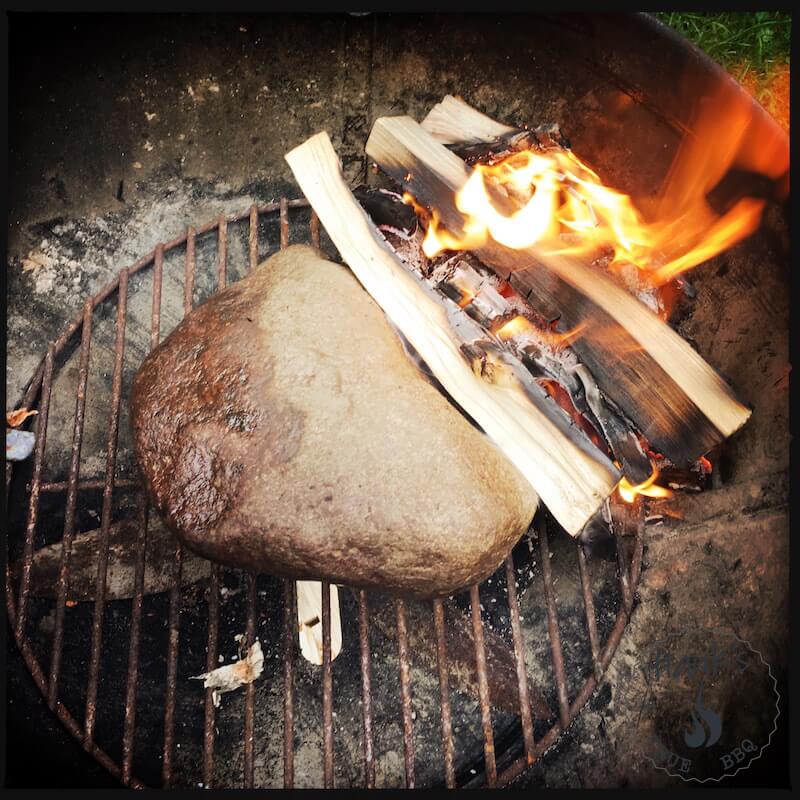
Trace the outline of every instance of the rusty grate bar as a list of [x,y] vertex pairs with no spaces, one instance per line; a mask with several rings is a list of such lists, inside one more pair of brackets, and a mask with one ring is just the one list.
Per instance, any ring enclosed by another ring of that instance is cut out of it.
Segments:
[[320,221],[315,211],[312,209],[310,217],[310,236],[313,246],[319,249],[320,247]]
[[415,757],[413,735],[413,716],[410,673],[410,664],[408,650],[407,622],[405,602],[399,598],[396,602],[396,609],[400,682],[403,727],[404,761],[407,788],[415,788]]
[[[207,650],[206,671],[210,672],[217,667],[219,624],[219,606],[220,566],[212,563],[208,592],[208,610],[209,616],[207,638]],[[205,693],[203,762],[203,783],[206,788],[211,788],[213,784],[215,730],[215,721],[216,711],[213,698],[213,689],[208,688]],[[218,290],[224,289],[227,284],[227,221],[225,215],[221,214],[218,219],[217,246],[217,268]]]
[[[244,742],[244,788],[254,788],[254,752],[255,736],[254,732],[255,712],[255,686],[253,682],[246,684],[245,691]],[[246,645],[249,651],[255,641],[257,598],[257,583],[255,574],[247,572],[247,602]],[[254,202],[249,211],[248,240],[249,258],[248,271],[255,269],[258,264],[258,206]]]
[[[184,279],[183,308],[184,316],[191,312],[193,305],[196,247],[196,232],[194,227],[190,226],[187,230],[186,239],[186,251],[184,263]],[[154,316],[151,337],[151,349],[158,344],[159,336],[159,332],[155,318]],[[153,307],[155,315],[156,309],[155,302]]]
[[543,519],[539,525],[539,537],[541,553],[543,580],[547,607],[548,627],[555,680],[556,680],[560,722],[563,729],[568,726],[570,719],[569,703],[568,699],[563,655],[558,624],[557,613],[552,576],[546,523]]
[[627,564],[620,540],[618,539],[618,547],[621,585],[624,585],[626,592],[624,596],[626,613],[629,617],[632,612],[635,595],[635,588],[638,582],[643,553],[643,533],[645,522],[645,504],[642,498],[637,496],[632,504],[628,504],[624,518],[625,524],[625,533],[629,535],[632,530],[634,539],[634,546],[630,565]]
[[505,561],[506,579],[515,658],[520,708],[520,715],[523,731],[526,759],[530,765],[535,760],[534,751],[535,744],[533,724],[528,686],[527,671],[524,658],[524,640],[522,634],[518,600],[516,590],[513,557],[510,552]]
[[149,504],[145,492],[141,492],[139,523],[139,531],[137,536],[134,587],[134,593],[132,604],[126,689],[125,712],[123,731],[123,749],[122,782],[126,785],[131,785],[133,751],[136,713],[136,693],[138,682],[138,669],[141,629],[141,619],[144,590],[144,579],[149,513]]
[[227,221],[224,215],[220,215],[219,219],[218,238],[217,236],[218,244],[217,262],[218,268],[218,289],[220,290],[225,288],[227,284]]
[[442,727],[442,739],[446,788],[456,788],[456,782],[454,766],[454,750],[451,709],[449,696],[445,634],[445,622],[443,605],[440,599],[433,600],[434,622],[436,638],[438,675],[439,680]]
[[[168,634],[163,754],[162,759],[162,782],[167,788],[171,785],[174,737],[180,610],[181,599],[180,594],[183,554],[181,543],[176,541],[174,553],[173,576],[169,600]],[[151,350],[157,346],[160,338],[160,317],[164,245],[158,244],[155,253],[153,279],[152,304]],[[187,247],[185,263],[184,300],[184,312],[191,310],[195,263],[195,247],[193,229],[189,227],[186,237]]]
[[375,774],[374,751],[372,724],[372,699],[369,631],[368,602],[366,593],[363,589],[358,591],[359,611],[359,628],[360,662],[362,685],[362,710],[364,733],[365,787],[370,788],[375,788]]
[[250,208],[248,235],[249,259],[249,270],[251,271],[257,267],[258,263],[258,209],[255,203]]
[[[220,569],[217,564],[212,564],[211,569],[208,592],[208,607],[209,615],[207,641],[207,648],[206,671],[210,672],[217,667],[219,619],[219,599]],[[205,692],[204,725],[203,768],[203,782],[205,788],[212,788],[213,782],[215,727],[215,708],[213,700],[213,689],[207,688]]]
[[[105,478],[94,478],[94,479],[77,480],[77,487],[78,491],[97,490],[105,489]],[[69,485],[67,481],[60,481],[58,482],[44,482],[40,484],[39,490],[43,493],[54,493],[67,491]],[[133,479],[115,479],[114,484],[115,489],[124,489],[139,488],[140,485],[138,481]]]
[[[45,357],[39,413],[35,422],[36,438],[33,471],[28,507],[20,583],[19,600],[15,630],[17,640],[21,641],[24,637],[27,609],[30,587],[30,575],[33,559],[34,537],[38,519],[40,488],[44,458],[54,362],[55,348],[51,343]],[[11,573],[7,571],[7,584]]]
[[112,508],[118,441],[124,355],[128,284],[128,270],[123,270],[120,276],[117,311],[114,367],[112,381],[112,391],[106,454],[106,470],[101,513],[101,540],[95,585],[95,603],[93,621],[89,679],[87,690],[84,731],[85,743],[92,740],[95,720],[102,638],[102,627],[104,618],[109,546],[109,534],[112,516]]
[[[638,582],[639,572],[643,550],[643,532],[645,524],[646,510],[646,503],[643,497],[637,495],[631,503],[613,502],[611,506],[611,529],[614,535],[617,546],[620,584],[629,614],[632,609],[635,587]],[[633,551],[631,555],[631,563],[627,564],[627,559],[623,545],[624,539],[633,536]]]
[[483,734],[484,738],[484,749],[487,786],[491,788],[495,785],[497,776],[496,764],[490,705],[485,645],[484,640],[479,590],[478,584],[473,584],[470,588],[471,615],[474,638],[474,642]]
[[[138,684],[138,666],[141,632],[141,619],[144,590],[144,579],[149,513],[149,502],[145,491],[141,491],[141,500],[140,527],[137,540],[134,593],[132,608],[127,680],[126,689],[126,703],[123,733],[123,754],[122,777],[123,783],[128,785],[131,779],[136,713],[136,692]],[[160,288],[156,291],[156,276],[154,271],[153,302],[151,312],[151,324],[150,351],[158,345],[160,335]],[[193,274],[187,269],[184,291],[184,310],[187,296],[191,307],[192,285]],[[189,251],[194,257],[194,230],[191,226],[187,232],[187,263]]]
[[578,543],[576,548],[584,606],[594,674],[597,680],[600,681],[602,674],[600,663],[600,655],[599,639],[596,621],[596,615],[591,586],[591,577],[582,544]]
[[[284,583],[284,628],[283,632],[284,644],[284,788],[293,788],[294,782],[294,666],[293,662],[295,637],[297,631],[296,610],[296,590],[294,581],[286,579]],[[283,249],[288,246],[289,238],[288,200],[282,196],[279,202],[280,248]]]
[[169,628],[164,725],[164,733],[162,775],[162,780],[165,787],[169,789],[172,779],[172,766],[174,742],[174,732],[179,632],[180,598],[180,590],[182,567],[182,548],[180,544],[176,544],[174,555],[174,569],[172,586],[170,591],[169,614],[168,624]]
[[290,579],[284,579],[283,630],[284,715],[284,788],[293,788],[294,780],[294,666],[293,662],[295,642],[295,633],[297,629],[296,618],[295,582]]
[[[244,788],[254,788],[254,721],[255,699],[255,684],[251,682],[245,686],[244,748]],[[247,606],[246,645],[249,650],[255,642],[257,595],[257,584],[256,577],[253,573],[247,572]]]
[[285,249],[289,243],[289,227],[288,212],[289,204],[285,197],[281,197],[280,200],[279,214],[280,224],[280,249]]
[[322,684],[323,692],[323,751],[324,788],[334,788],[333,745],[332,686],[331,641],[331,595],[329,582],[322,581],[322,618],[323,662]]
[[[163,275],[163,267],[164,247],[162,243],[156,246],[154,257],[152,299],[151,324],[151,349],[153,349],[158,345],[160,337],[160,326],[161,306]],[[192,262],[194,259],[194,247],[187,244],[187,261],[191,250]],[[194,266],[192,263],[192,274],[194,270]]]
[[77,485],[79,474],[85,415],[86,396],[92,329],[92,317],[93,305],[89,299],[84,305],[79,366],[79,373],[74,422],[64,527],[55,612],[55,621],[48,689],[48,703],[52,709],[57,700],[60,669],[63,646],[64,624],[68,585],[68,573],[72,542],[74,536],[77,501]]
[[628,569],[620,537],[617,535],[617,554],[620,588],[624,606],[629,615],[632,609],[632,594],[629,581]]

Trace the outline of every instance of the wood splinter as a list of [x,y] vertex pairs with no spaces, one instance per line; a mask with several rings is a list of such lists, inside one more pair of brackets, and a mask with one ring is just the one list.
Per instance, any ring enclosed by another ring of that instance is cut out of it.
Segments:
[[[298,640],[303,658],[316,665],[323,665],[323,583],[316,581],[300,580],[296,581],[297,599]],[[340,654],[342,646],[342,635],[338,589],[335,584],[330,584],[331,662]]]

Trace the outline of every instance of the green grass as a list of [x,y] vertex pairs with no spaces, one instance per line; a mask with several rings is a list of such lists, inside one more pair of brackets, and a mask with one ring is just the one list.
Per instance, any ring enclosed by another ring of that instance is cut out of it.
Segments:
[[755,12],[655,12],[656,17],[688,38],[740,80],[752,70],[759,79],[766,78],[773,67],[789,63],[790,53],[791,25],[791,12],[777,11],[759,11]]

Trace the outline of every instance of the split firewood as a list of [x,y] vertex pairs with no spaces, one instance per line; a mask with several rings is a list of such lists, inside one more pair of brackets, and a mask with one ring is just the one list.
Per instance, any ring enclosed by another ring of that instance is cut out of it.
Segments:
[[478,111],[459,98],[447,94],[443,100],[432,108],[422,125],[435,138],[444,144],[457,145],[492,142],[517,132],[516,128],[501,123]]
[[630,428],[609,406],[604,400],[591,373],[584,364],[575,364],[574,373],[582,383],[587,404],[615,454],[624,466],[623,472],[635,486],[642,483],[650,477],[649,473],[643,475],[640,468],[643,463],[649,465],[649,460],[638,438]]
[[444,99],[433,107],[421,125],[436,138],[468,162],[478,158],[483,160],[488,156],[498,157],[526,149],[543,149],[570,146],[558,126],[553,124],[543,125],[531,130],[511,127],[498,122],[470,106],[461,99],[447,94]]
[[[317,581],[296,581],[298,628],[299,642],[302,656],[315,665],[323,665],[323,632],[322,583]],[[342,634],[338,590],[336,584],[330,584],[331,662],[339,655],[342,647]]]
[[357,278],[418,352],[445,389],[474,421],[484,430],[535,489],[562,526],[575,536],[619,481],[620,474],[611,463],[555,403],[518,360],[505,351],[453,302],[434,290],[404,266],[392,252],[344,182],[339,162],[326,133],[317,134],[285,156],[300,186],[337,248]]
[[[653,449],[666,455],[674,464],[685,467],[742,426],[751,412],[737,400],[729,386],[682,338],[645,305],[604,274],[572,257],[543,253],[534,246],[517,251],[490,241],[474,248],[473,252],[547,317],[558,318],[562,331],[584,326],[580,336],[570,343],[582,363],[588,368],[603,395],[611,400],[635,425]],[[456,205],[456,196],[469,178],[470,168],[409,116],[377,119],[367,144],[367,154],[424,207],[435,209],[444,225],[456,236],[463,235],[465,218]],[[520,207],[511,198],[507,199],[510,210]]]

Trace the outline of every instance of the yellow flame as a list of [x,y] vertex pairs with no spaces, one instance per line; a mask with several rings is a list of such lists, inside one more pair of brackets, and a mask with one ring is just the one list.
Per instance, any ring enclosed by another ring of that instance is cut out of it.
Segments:
[[524,316],[518,315],[502,325],[496,332],[497,336],[505,341],[525,332],[535,333],[537,339],[556,349],[565,345],[580,335],[588,323],[582,322],[566,332],[549,331],[537,328]]
[[533,326],[525,317],[518,315],[506,323],[497,330],[497,334],[501,339],[506,340],[511,338],[520,333],[533,330]]
[[762,130],[750,136],[753,110],[748,97],[727,91],[712,100],[695,126],[695,134],[683,141],[659,195],[636,202],[631,196],[603,183],[597,173],[570,151],[522,152],[490,165],[477,165],[456,197],[456,206],[464,217],[464,228],[456,234],[447,230],[434,210],[422,246],[428,258],[444,250],[476,249],[490,238],[512,249],[535,247],[544,254],[553,253],[587,254],[612,253],[611,265],[632,264],[642,270],[652,284],[658,286],[715,255],[758,229],[766,200],[746,196],[722,214],[714,211],[706,197],[733,166],[749,169],[776,180],[788,172],[788,147]]
[[651,476],[641,484],[633,485],[623,476],[618,486],[619,495],[626,503],[633,503],[638,495],[654,498],[667,498],[672,496],[672,491],[665,487],[660,486],[655,483],[659,475],[658,470],[654,467]]

